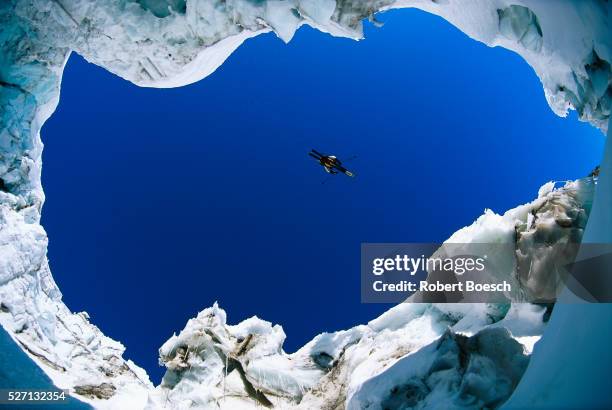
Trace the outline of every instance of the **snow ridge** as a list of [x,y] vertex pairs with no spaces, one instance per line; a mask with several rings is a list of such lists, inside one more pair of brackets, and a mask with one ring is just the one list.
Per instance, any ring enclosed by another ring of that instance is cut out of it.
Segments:
[[[547,307],[524,303],[504,304],[449,304],[403,303],[370,322],[347,330],[321,334],[292,355],[282,350],[285,335],[281,327],[254,317],[233,326],[227,325],[226,314],[217,304],[201,312],[160,348],[160,363],[168,369],[161,384],[150,397],[148,408],[250,408],[257,406],[304,409],[359,409],[398,408],[401,399],[427,410],[452,406],[459,408],[494,408],[506,401],[517,385],[526,367],[535,342],[540,338],[550,313]],[[449,240],[461,243],[511,243],[520,250],[516,229],[526,232],[544,230],[561,243],[574,238],[582,228],[561,221],[570,213],[579,224],[589,211],[595,178],[590,177],[579,181],[569,182],[556,190],[551,183],[543,186],[537,199],[500,215],[488,211],[470,226],[457,231]],[[508,279],[516,276],[518,264],[515,259],[503,273]],[[556,212],[549,212],[554,204]]]

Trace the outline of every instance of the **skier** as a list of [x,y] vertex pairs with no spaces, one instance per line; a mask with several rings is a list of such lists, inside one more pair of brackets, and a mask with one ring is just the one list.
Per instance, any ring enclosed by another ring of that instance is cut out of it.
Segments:
[[323,166],[326,172],[330,174],[336,174],[340,172],[350,177],[354,177],[354,174],[348,170],[343,166],[341,161],[335,156],[331,155],[324,155],[313,149],[309,153],[309,155],[317,160],[321,166]]

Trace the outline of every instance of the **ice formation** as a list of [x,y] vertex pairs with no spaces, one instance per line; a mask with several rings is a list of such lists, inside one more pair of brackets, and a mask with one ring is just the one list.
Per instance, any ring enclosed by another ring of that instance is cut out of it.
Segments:
[[150,397],[148,408],[190,408],[251,408],[255,406],[308,409],[345,408],[397,408],[401,406],[385,407],[384,402],[400,401],[412,387],[416,389],[412,400],[425,408],[440,408],[442,403],[461,402],[467,409],[498,404],[507,399],[525,370],[533,342],[542,333],[545,308],[527,304],[507,306],[475,304],[468,307],[456,305],[402,304],[367,324],[344,331],[320,335],[292,355],[283,353],[282,346],[285,336],[281,328],[254,317],[233,326],[227,326],[225,312],[216,305],[201,312],[197,318],[190,320],[184,330],[164,344],[160,350],[161,361],[168,369],[162,383]]
[[[327,408],[369,409],[398,408],[400,400],[425,408],[455,407],[460,408],[496,407],[508,399],[526,368],[534,344],[541,335],[548,316],[547,307],[523,303],[505,304],[448,304],[406,303],[393,308],[368,324],[329,334],[321,334],[295,353],[287,355],[282,348],[285,336],[281,327],[254,317],[233,326],[227,324],[225,312],[216,305],[203,311],[188,322],[184,330],[167,341],[160,349],[160,361],[168,370],[161,384],[150,397],[148,408],[167,406],[179,408],[249,408],[256,404],[284,408],[322,409]],[[516,230],[543,230],[560,242],[573,236],[590,210],[594,179],[586,178],[555,189],[546,183],[537,199],[500,215],[488,211],[472,224],[455,233],[448,241],[463,243],[503,242],[521,248]],[[518,260],[507,261],[509,279],[517,272]],[[569,224],[562,218],[569,214],[575,215],[575,223]],[[557,212],[550,212],[551,204],[557,205]]]
[[[513,388],[524,367],[524,359],[512,364],[493,361],[480,340],[494,340],[500,351],[517,351],[516,339],[527,351],[542,332],[541,309],[513,304],[504,315],[484,305],[462,306],[400,305],[367,325],[319,337],[291,356],[282,352],[283,329],[255,319],[228,327],[224,314],[217,306],[203,312],[161,348],[161,361],[169,368],[163,384],[154,389],[143,370],[122,358],[123,346],[105,336],[90,322],[86,313],[72,314],[61,301],[61,294],[49,271],[46,257],[47,237],[39,222],[44,196],[40,180],[42,143],[38,132],[58,103],[63,66],[72,51],[136,84],[153,87],[173,87],[195,82],[213,72],[244,40],[270,30],[287,42],[303,23],[333,35],[361,39],[361,21],[388,9],[416,7],[444,18],[472,38],[491,46],[501,46],[520,54],[541,79],[548,103],[559,116],[575,108],[581,119],[607,131],[612,97],[610,82],[610,3],[606,1],[448,0],[118,0],[11,0],[0,3],[0,103],[0,323],[17,345],[45,371],[57,386],[68,388],[81,399],[106,408],[136,408],[163,406],[168,400],[179,407],[191,402],[251,405],[280,402],[305,408],[358,406],[376,397],[389,404],[395,399],[383,393],[405,366],[422,366],[410,372],[411,381],[392,387],[433,404],[438,397],[460,405],[467,392],[473,403],[501,403],[513,389],[501,389],[488,397],[464,378],[473,363]],[[564,305],[555,308],[548,333],[532,360],[508,405],[519,407],[529,403],[555,406],[555,393],[567,403],[601,403],[585,388],[586,370],[598,374],[610,360],[595,359],[587,370],[574,348],[590,359],[610,343],[610,309],[603,306],[573,308]],[[611,197],[612,149],[609,143],[585,239],[612,243]],[[457,236],[489,235],[507,239],[516,224],[523,224],[526,242],[530,227],[528,205],[500,216],[488,212],[471,227],[458,232]],[[457,379],[458,390],[436,387],[425,393],[419,383],[439,376],[442,371]],[[560,195],[565,211],[587,208],[587,201],[564,198],[574,188],[541,192],[540,199]],[[578,371],[573,375],[557,364],[568,359]],[[469,353],[469,364],[454,361],[457,352]],[[570,228],[551,222],[554,235]],[[539,215],[549,222],[557,217],[553,211]],[[446,362],[436,373],[427,364]],[[571,335],[581,335],[574,345],[568,345]],[[545,391],[549,401],[534,395]]]

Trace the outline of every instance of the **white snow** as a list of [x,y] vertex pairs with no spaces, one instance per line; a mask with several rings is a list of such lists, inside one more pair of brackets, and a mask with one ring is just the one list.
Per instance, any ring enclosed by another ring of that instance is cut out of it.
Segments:
[[[334,403],[345,403],[350,408],[362,408],[355,404],[365,400],[360,396],[374,394],[370,383],[382,383],[380,395],[411,378],[397,363],[407,360],[407,367],[413,368],[415,360],[424,360],[418,373],[423,374],[430,372],[433,360],[439,360],[437,350],[442,334],[477,337],[483,329],[492,329],[487,334],[491,343],[485,343],[487,348],[494,349],[496,343],[518,351],[525,358],[521,363],[522,370],[513,376],[515,385],[527,364],[527,356],[543,328],[543,308],[524,303],[505,307],[481,304],[456,305],[403,304],[395,307],[371,322],[345,331],[321,334],[295,353],[287,354],[282,349],[284,334],[281,328],[254,317],[233,326],[226,325],[226,313],[215,304],[188,322],[184,330],[164,344],[160,350],[161,362],[169,369],[162,383],[150,397],[148,408],[181,408],[188,405],[203,408],[220,408],[253,407],[258,404],[252,392],[256,390],[270,402],[283,408],[326,408]],[[481,388],[490,388],[499,383],[497,377],[478,381]],[[469,366],[477,374],[481,365],[475,357]],[[489,372],[506,371],[493,364],[485,364]],[[500,310],[509,309],[507,319],[498,320],[503,314]],[[511,331],[516,331],[519,336],[515,342]],[[491,400],[478,393],[476,399]],[[507,397],[511,389],[503,391],[502,396]],[[462,377],[455,373],[453,377],[461,382]],[[457,362],[456,372],[463,371]],[[468,378],[464,378],[466,385],[472,383]],[[526,340],[527,346],[521,345],[520,340]],[[495,361],[498,355],[489,355]]]
[[[204,311],[160,349],[161,361],[170,369],[162,385],[153,390],[143,370],[122,358],[123,346],[103,335],[84,313],[74,314],[67,309],[47,265],[47,237],[39,222],[44,196],[40,179],[42,146],[39,131],[58,103],[63,67],[71,51],[138,85],[154,87],[175,87],[195,82],[215,71],[244,40],[270,30],[288,42],[303,23],[333,35],[361,39],[361,21],[378,12],[394,8],[416,7],[442,17],[477,41],[513,50],[524,58],[542,81],[545,96],[554,113],[565,115],[568,109],[576,109],[582,119],[606,131],[612,98],[610,83],[610,5],[603,1],[451,0],[262,0],[160,1],[70,0],[10,0],[0,5],[0,103],[0,177],[5,188],[0,193],[0,324],[59,387],[98,386],[112,385],[115,391],[109,400],[79,396],[101,408],[135,408],[163,406],[170,402],[178,408],[195,403],[205,406],[220,401],[224,408],[253,407],[254,399],[306,408],[333,407],[369,400],[362,387],[371,381],[385,387],[405,365],[397,363],[424,363],[435,359],[435,341],[451,327],[449,342],[461,334],[476,337],[482,329],[512,348],[504,330],[490,333],[489,328],[504,327],[529,353],[542,330],[542,309],[513,304],[508,311],[494,305],[400,305],[368,324],[344,331],[321,335],[292,355],[282,352],[283,329],[256,318],[228,327],[224,312],[217,306]],[[609,363],[610,327],[610,309],[603,306],[559,306],[555,310],[542,346],[536,346],[532,363],[508,406],[589,403],[587,380],[597,379],[590,387],[605,391],[605,365]],[[543,233],[558,241],[585,228],[577,204],[589,207],[591,191],[576,183],[558,191],[549,183],[540,190],[537,201],[499,215],[487,210],[473,225],[457,232],[448,242],[493,241],[511,244],[518,225],[521,243],[527,248],[534,233]],[[609,144],[587,240],[612,242],[610,178],[612,159]],[[535,270],[522,282],[528,291],[536,292],[542,279]],[[510,261],[499,261],[506,275],[517,271]],[[495,376],[501,370],[497,364],[480,366]],[[527,252],[524,260],[540,260],[546,256]],[[556,227],[572,222],[572,232]],[[235,350],[250,337],[243,353]],[[476,388],[478,400],[490,401]],[[225,376],[230,358],[234,370]],[[537,391],[548,393],[537,399]]]
[[[387,402],[390,406],[410,391],[421,408],[438,408],[445,402],[445,407],[474,408],[499,405],[509,397],[527,366],[528,358],[545,328],[544,307],[526,303],[498,304],[472,303],[451,304],[403,303],[368,323],[343,331],[321,334],[292,355],[283,351],[285,335],[281,327],[254,317],[233,326],[227,324],[227,315],[217,304],[201,312],[178,334],[169,339],[160,349],[160,362],[169,369],[162,383],[150,397],[148,408],[195,406],[199,408],[231,408],[271,404],[285,408],[327,408],[342,404],[350,409],[378,408]],[[498,215],[488,210],[477,221],[453,234],[447,242],[474,243],[506,243],[518,248],[521,240],[515,231],[552,231],[561,243],[575,228],[545,222],[560,216],[549,211],[552,205],[566,213],[572,213],[579,223],[582,207],[589,205],[592,196],[593,178],[586,178],[555,188],[549,183],[542,187],[536,200]],[[509,260],[500,274],[516,278],[517,263]],[[470,358],[466,363],[458,359],[463,356]]]
[[502,328],[483,330],[471,337],[465,337],[448,331],[437,340],[414,353],[403,357],[383,372],[365,381],[348,399],[346,408],[350,410],[398,408],[444,409],[493,408],[503,401],[518,382],[528,362],[528,358],[520,344],[513,339],[508,331]]

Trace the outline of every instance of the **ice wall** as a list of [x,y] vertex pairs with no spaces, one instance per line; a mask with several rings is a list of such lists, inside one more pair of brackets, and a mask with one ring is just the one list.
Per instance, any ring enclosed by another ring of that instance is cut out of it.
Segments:
[[53,110],[57,101],[62,67],[70,51],[76,51],[87,59],[138,85],[156,87],[175,87],[197,81],[212,73],[245,39],[273,30],[283,41],[289,41],[299,26],[306,24],[333,35],[360,39],[362,35],[362,20],[387,9],[415,7],[440,16],[456,26],[469,36],[490,46],[501,46],[518,53],[531,65],[542,82],[546,97],[552,109],[559,115],[565,115],[568,109],[576,109],[581,118],[604,130],[607,126],[612,98],[610,86],[610,42],[609,3],[602,0],[573,1],[569,0],[544,1],[476,0],[469,1],[393,0],[212,0],[208,1],[150,0],[145,1],[111,0],[14,0],[4,2],[0,8],[2,27],[0,41],[5,52],[0,63],[3,107],[7,108],[0,119],[4,132],[2,136],[0,174],[6,190],[39,205],[42,200],[39,173],[40,142],[37,135],[41,125]]
[[[509,409],[540,408],[554,409],[559,408],[588,408],[597,409],[611,408],[612,398],[610,394],[610,368],[612,361],[612,304],[576,304],[567,302],[558,303],[542,339],[535,347],[533,358],[521,383],[505,407]],[[607,136],[604,158],[600,170],[600,177],[592,210],[583,239],[583,243],[612,243],[612,148],[611,133],[609,129]],[[570,295],[565,295],[566,301]]]
[[[603,130],[607,130],[612,94],[610,83],[610,3],[602,0],[579,1],[475,0],[212,0],[208,1],[180,0],[8,0],[0,3],[0,186],[0,322],[15,342],[61,386],[76,388],[93,401],[110,395],[107,405],[112,408],[115,400],[130,400],[134,408],[143,406],[151,386],[146,375],[134,364],[122,359],[123,346],[103,335],[89,320],[85,313],[72,314],[61,301],[61,293],[54,282],[46,259],[47,237],[39,222],[44,196],[40,181],[42,144],[39,133],[42,125],[57,106],[64,63],[72,51],[138,85],[154,87],[176,87],[196,81],[210,74],[247,38],[273,30],[283,41],[289,41],[299,26],[306,24],[333,35],[361,39],[361,21],[380,11],[396,8],[416,7],[442,17],[474,39],[491,46],[502,46],[520,54],[540,78],[551,109],[561,116],[569,109],[576,109],[582,119]],[[568,306],[553,315],[559,338],[569,340],[581,334],[585,349],[594,337],[603,344],[609,337],[600,326],[594,330],[586,319],[578,320],[581,313],[590,314],[605,324],[604,307],[582,307],[593,311],[574,311]],[[610,239],[612,228],[609,213],[610,170],[604,170],[605,177],[599,185],[597,216],[590,226],[590,240]],[[546,381],[552,378],[533,369],[555,368],[558,356],[541,355],[542,365],[528,367],[527,376]],[[515,400],[528,397],[528,390],[518,389]],[[559,347],[558,355],[570,352]]]

